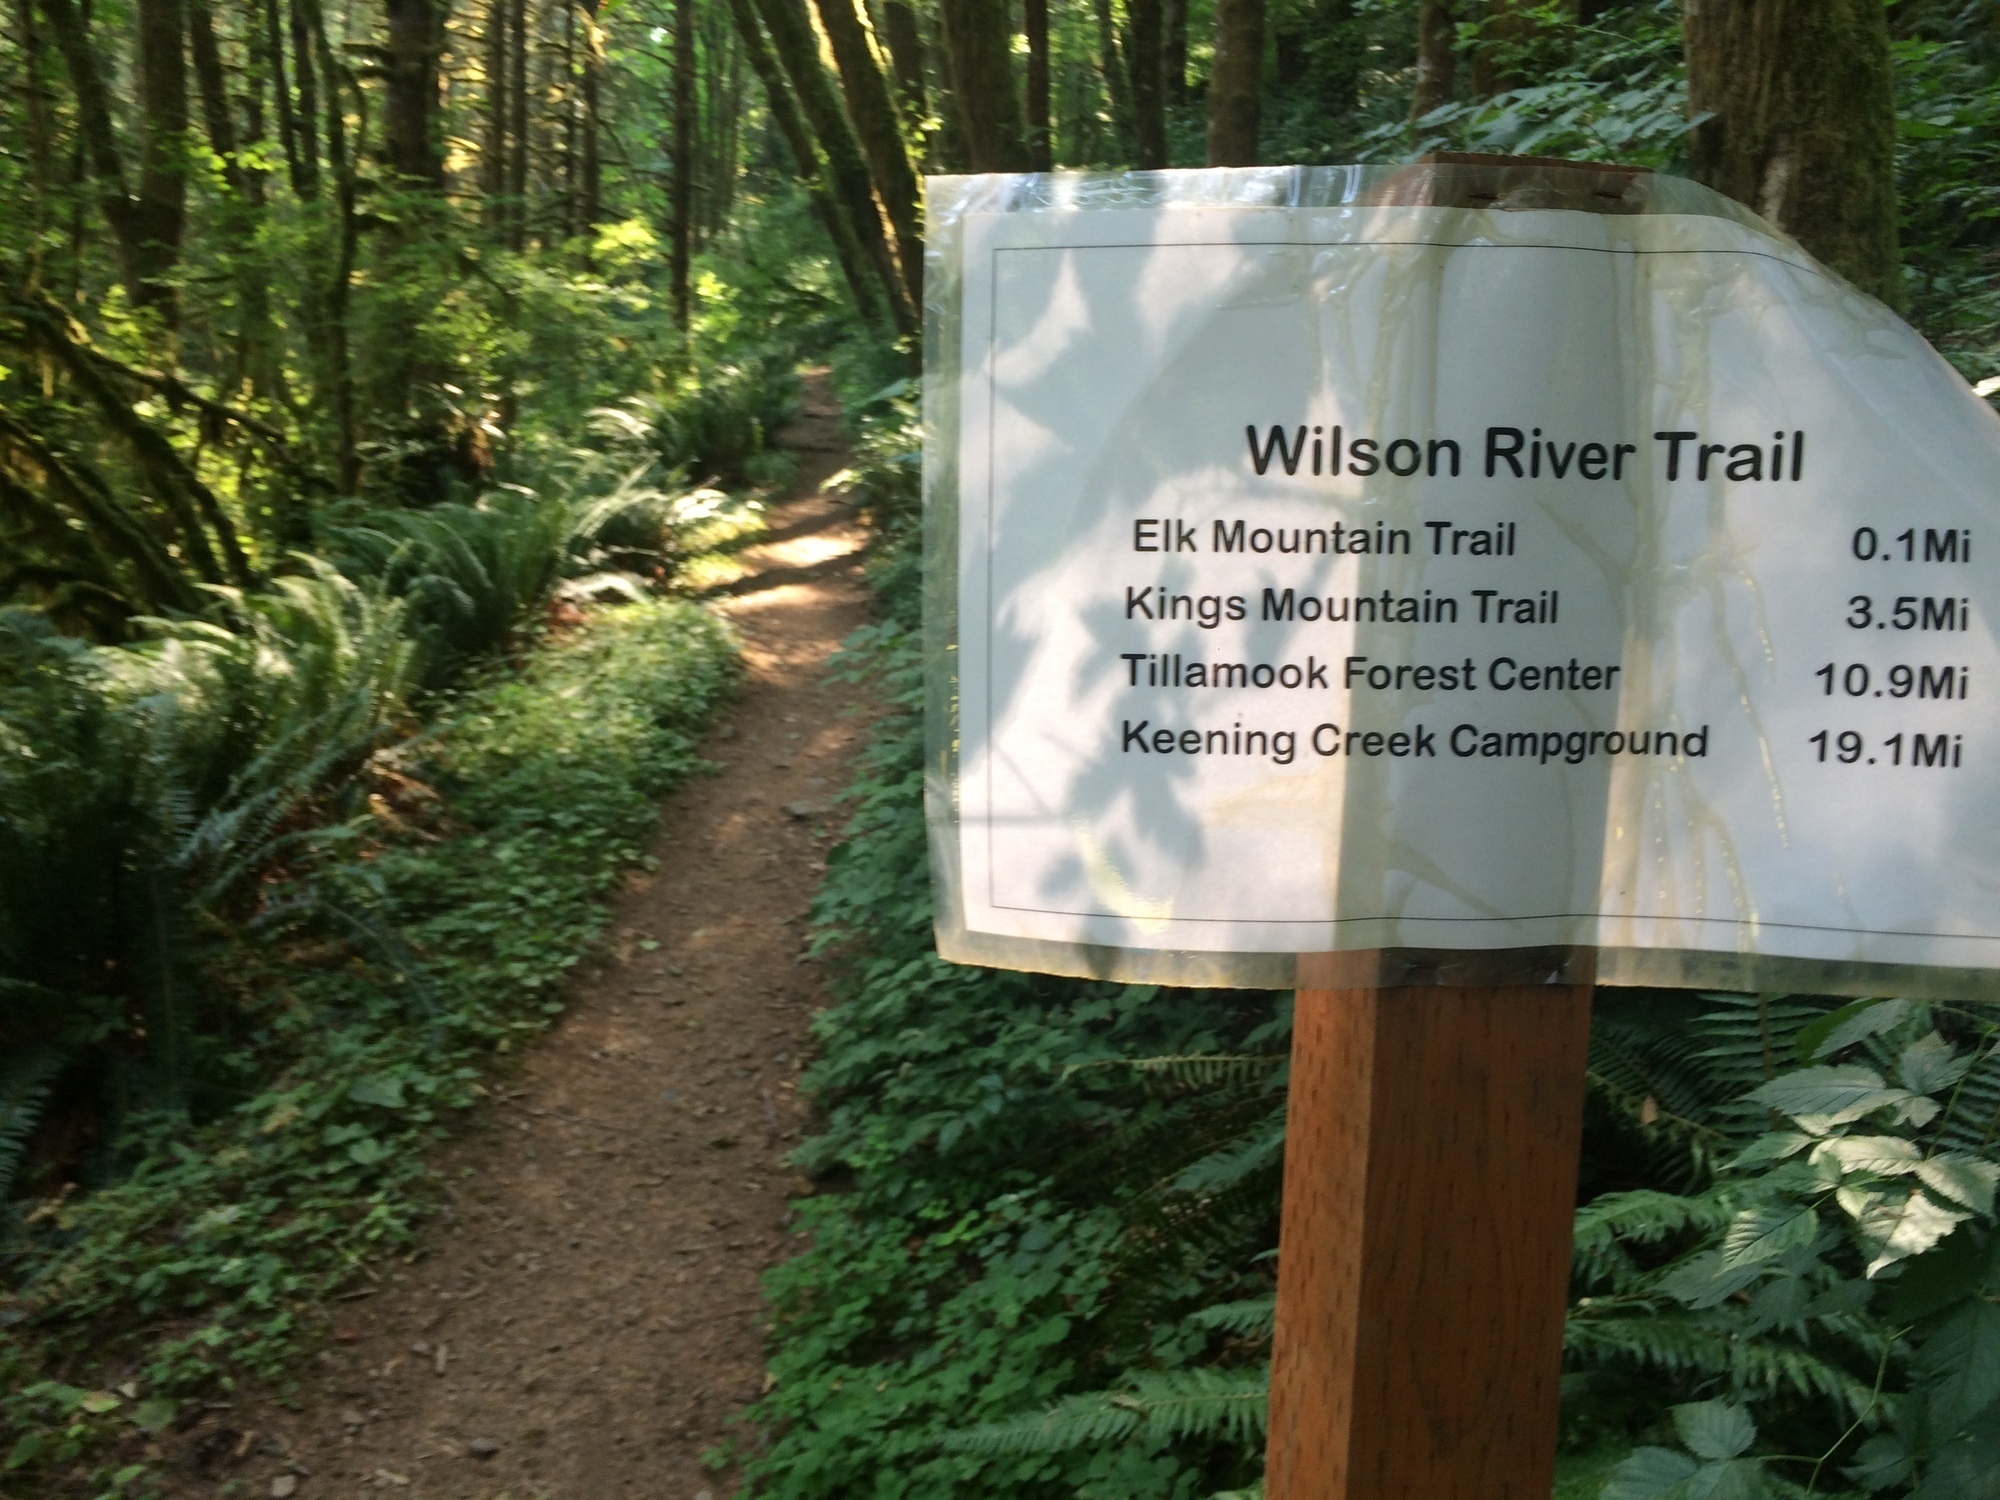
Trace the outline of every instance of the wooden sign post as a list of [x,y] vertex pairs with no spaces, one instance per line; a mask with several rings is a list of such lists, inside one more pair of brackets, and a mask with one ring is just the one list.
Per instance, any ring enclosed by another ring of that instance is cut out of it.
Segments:
[[1588,983],[1487,987],[1425,985],[1388,989],[1301,989],[1297,995],[1288,1114],[1267,1478],[1268,1500],[1547,1500],[1556,1450],[1560,1361],[1590,1010]]

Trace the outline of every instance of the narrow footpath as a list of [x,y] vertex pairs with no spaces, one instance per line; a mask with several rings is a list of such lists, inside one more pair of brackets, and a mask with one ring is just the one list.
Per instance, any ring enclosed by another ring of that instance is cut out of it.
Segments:
[[808,905],[837,825],[832,801],[866,732],[853,691],[824,683],[829,656],[866,615],[859,561],[862,531],[822,482],[847,460],[824,377],[809,380],[804,413],[782,439],[801,459],[789,500],[772,508],[767,536],[712,601],[743,633],[747,683],[704,747],[721,773],[694,780],[666,802],[651,874],[635,873],[616,906],[603,948],[574,978],[564,1018],[435,1161],[450,1202],[426,1227],[420,1251],[335,1304],[332,1340],[300,1368],[294,1392],[246,1392],[174,1439],[167,1493],[176,1497],[397,1495],[416,1500],[723,1500],[737,1491],[733,1465],[705,1469],[703,1453],[756,1439],[733,1420],[763,1389],[760,1272],[785,1255],[788,1200],[805,1186],[783,1164],[807,1120],[796,1090],[813,1012],[827,1003],[814,965],[803,961]]

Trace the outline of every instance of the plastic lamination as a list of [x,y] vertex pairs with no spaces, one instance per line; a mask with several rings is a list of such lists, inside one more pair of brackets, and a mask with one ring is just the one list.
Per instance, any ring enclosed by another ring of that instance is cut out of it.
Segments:
[[[1980,963],[1885,962],[1870,956],[1805,954],[1743,922],[1724,942],[1674,941],[1685,925],[1618,918],[1609,910],[1568,914],[1562,922],[1491,927],[1487,939],[1448,943],[1379,941],[1395,924],[1362,920],[1308,952],[1286,951],[1266,932],[1240,948],[1215,939],[1174,947],[1172,923],[1126,923],[1116,941],[1096,942],[978,930],[968,924],[962,792],[960,452],[968,231],[995,216],[1026,216],[1073,225],[1100,213],[1305,211],[1335,244],[1353,223],[1394,224],[1408,241],[1454,245],[1505,239],[1514,223],[1558,224],[1572,216],[1664,216],[1689,225],[1687,243],[1745,245],[1814,279],[1853,316],[1863,344],[1901,323],[1817,267],[1801,249],[1741,206],[1693,183],[1641,171],[1556,163],[1443,158],[1409,166],[1214,169],[1144,173],[1068,173],[932,178],[927,181],[924,422],[926,725],[926,805],[939,953],[949,961],[1128,982],[1220,987],[1362,987],[1419,984],[1596,982],[1623,985],[2000,999],[2000,977]],[[1605,790],[1607,828],[1662,816],[1623,768],[1612,768]],[[1371,850],[1349,832],[1342,846],[1354,867],[1404,856]],[[1627,619],[1627,683],[1644,678],[1644,654],[1629,645],[1646,623]],[[1615,886],[1616,842],[1606,831],[1603,882]],[[1634,349],[1632,357],[1686,363],[1686,351]],[[2000,534],[1985,541],[2000,559]]]

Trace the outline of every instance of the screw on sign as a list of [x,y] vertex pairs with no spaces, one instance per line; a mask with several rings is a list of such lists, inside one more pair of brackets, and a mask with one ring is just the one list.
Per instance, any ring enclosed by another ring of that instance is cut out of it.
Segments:
[[1296,989],[1267,1483],[1272,1500],[1548,1495],[1592,985],[1956,996],[2000,995],[2000,738],[1982,686],[2000,681],[2000,588],[1987,568],[2000,493],[2000,420],[1912,330],[1739,206],[1692,184],[1635,170],[1506,158],[1437,157],[1415,166],[932,178],[926,219],[935,252],[926,394],[932,861],[939,952],[952,961],[1152,983]]

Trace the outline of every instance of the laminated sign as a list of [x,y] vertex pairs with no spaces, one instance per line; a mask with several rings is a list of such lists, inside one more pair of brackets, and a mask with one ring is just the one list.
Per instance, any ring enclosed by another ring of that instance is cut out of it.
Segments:
[[933,862],[945,956],[1014,967],[1193,983],[1292,984],[1300,956],[1383,950],[1590,950],[1605,981],[1970,994],[2000,968],[2000,420],[1912,329],[1744,210],[1696,186],[1645,174],[1438,166],[933,179],[926,399]]

